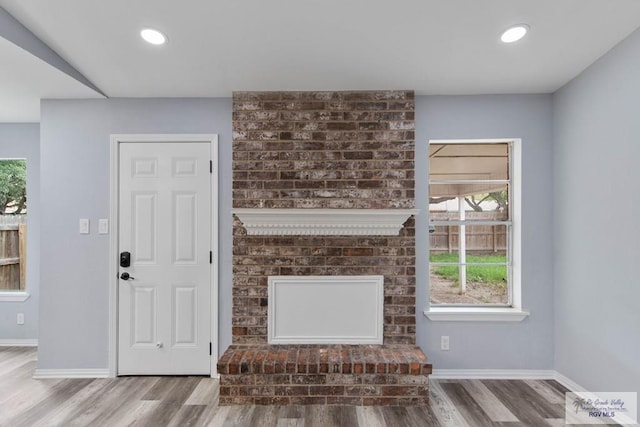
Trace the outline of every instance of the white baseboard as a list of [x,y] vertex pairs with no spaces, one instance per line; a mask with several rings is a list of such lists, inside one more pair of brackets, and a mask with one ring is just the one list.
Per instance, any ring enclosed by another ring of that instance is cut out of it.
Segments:
[[0,347],[38,347],[38,339],[0,339]]
[[434,369],[432,374],[428,377],[431,379],[538,379],[555,379],[557,372],[553,370],[519,370],[497,369]]
[[568,389],[574,392],[587,392],[587,389],[581,386],[569,378],[559,372],[555,371],[555,380]]
[[109,369],[36,369],[33,378],[36,379],[61,378],[109,378]]

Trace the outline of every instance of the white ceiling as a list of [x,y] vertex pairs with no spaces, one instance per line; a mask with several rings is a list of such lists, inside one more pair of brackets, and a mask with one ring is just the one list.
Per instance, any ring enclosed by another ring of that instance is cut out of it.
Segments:
[[40,98],[85,98],[100,97],[95,92],[63,72],[0,37],[0,122],[31,122],[39,120]]
[[[640,26],[640,0],[423,0],[191,0],[187,1],[163,0],[0,0],[0,5],[109,97],[229,97],[234,90],[306,90],[413,89],[420,94],[548,93],[557,90]],[[20,110],[29,108],[21,99],[36,93],[46,98],[100,96],[73,79],[69,88],[60,83],[59,71],[32,76],[38,60],[4,62],[5,55],[16,55],[10,43],[0,43],[0,62],[14,78],[10,86],[0,80],[0,121],[8,121],[14,116],[4,116],[7,101]],[[515,23],[527,23],[532,29],[524,40],[507,46],[498,41],[501,31]],[[171,41],[160,48],[145,44],[137,35],[144,25],[165,31]],[[22,93],[11,90],[16,86],[25,88]]]

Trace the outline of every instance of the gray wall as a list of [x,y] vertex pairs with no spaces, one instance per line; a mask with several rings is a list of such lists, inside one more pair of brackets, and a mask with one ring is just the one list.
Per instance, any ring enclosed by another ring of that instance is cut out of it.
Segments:
[[638,262],[640,255],[640,174],[638,164],[640,157],[640,31],[637,31],[554,95],[554,239],[555,364],[556,369],[587,389],[598,391],[640,391],[640,326]]
[[[552,212],[551,199],[553,190],[551,162],[552,146],[552,95],[496,95],[492,96],[419,96],[416,100],[416,206],[422,213],[417,216],[416,233],[417,256],[423,261],[417,263],[417,332],[418,342],[437,369],[552,369],[553,365],[552,244]],[[486,138],[521,138],[523,155],[522,196],[522,306],[532,314],[520,323],[468,322],[431,322],[421,314],[428,304],[428,271],[427,266],[428,242],[428,198],[427,194],[428,160],[427,142],[431,139],[481,139]],[[440,351],[440,335],[450,336],[450,351]]]
[[[40,163],[39,140],[39,125],[35,123],[7,124],[2,123],[0,127],[0,158],[26,158],[27,164],[27,195],[28,199],[27,236],[27,282],[26,289],[31,295],[29,299],[22,303],[12,302],[0,302],[0,340],[30,340],[38,338],[38,308],[40,281],[40,208],[39,204],[40,196]],[[25,325],[16,324],[17,313],[25,313]]]
[[[611,63],[623,61],[631,43],[640,43],[637,34],[556,96],[556,143],[552,170],[551,96],[535,95],[448,97],[418,97],[416,101],[417,206],[427,212],[427,144],[428,139],[520,137],[523,141],[523,305],[532,315],[521,323],[471,323],[429,322],[421,313],[428,299],[428,274],[425,263],[418,263],[418,340],[437,368],[551,369],[553,365],[554,299],[556,303],[556,369],[588,388],[606,384],[623,389],[632,380],[638,383],[638,368],[631,362],[639,357],[638,341],[632,339],[632,326],[640,323],[631,301],[638,300],[638,287],[633,287],[632,256],[638,253],[638,228],[633,226],[638,213],[638,198],[631,187],[634,155],[640,146],[631,140],[639,125],[632,115],[637,109],[639,83],[619,91],[607,78],[618,82],[635,63],[614,68]],[[97,219],[109,215],[109,135],[113,133],[216,133],[220,134],[221,200],[221,351],[230,343],[231,293],[230,225],[231,177],[231,100],[116,100],[44,101],[42,107],[42,210],[50,213],[42,219],[42,287],[39,368],[103,368],[107,366],[108,320],[108,237],[95,234]],[[6,144],[7,125],[2,126],[2,155],[30,157],[29,172],[37,174],[37,125],[30,125],[36,130],[31,143]],[[92,233],[86,237],[77,234],[77,221],[81,216],[92,219]],[[593,196],[604,193],[615,202],[615,216],[608,203],[594,203]],[[418,253],[428,253],[427,233],[418,233]],[[439,351],[439,336],[451,336],[451,351]],[[426,230],[427,215],[418,215],[418,229]],[[552,284],[552,255],[556,259],[554,296]],[[31,331],[29,320],[36,317],[25,308],[28,323],[23,331]],[[596,367],[613,366],[595,378]],[[37,304],[36,288],[30,288],[34,295],[26,304]],[[34,145],[35,151],[9,151]],[[16,313],[8,313],[12,329]],[[14,337],[35,338],[35,324],[32,334]],[[552,183],[552,171],[556,174],[554,193]],[[602,293],[602,283],[606,283],[608,292]],[[600,248],[621,248],[615,252]],[[30,240],[30,250],[38,246]],[[2,338],[10,336],[2,329]]]
[[[231,341],[231,242],[231,99],[112,99],[108,100],[46,100],[41,103],[42,210],[48,214],[42,218],[42,249],[41,274],[40,341],[38,369],[77,369],[108,368],[108,290],[109,236],[96,234],[98,218],[109,218],[109,136],[116,133],[218,133],[219,139],[220,187],[221,273],[220,277],[221,321],[220,341],[222,352]],[[78,232],[78,218],[90,218],[91,234],[82,236]]]
[[[42,105],[42,209],[51,214],[43,219],[43,238],[42,282],[41,331],[39,365],[40,369],[107,368],[108,352],[108,237],[96,234],[97,219],[109,216],[109,135],[113,133],[218,133],[220,137],[220,208],[221,214],[220,351],[230,343],[231,307],[231,227],[229,211],[231,204],[231,100],[217,99],[113,99],[80,101],[44,101]],[[551,265],[551,95],[517,95],[513,96],[418,97],[416,101],[417,149],[417,205],[427,212],[427,139],[519,137],[523,139],[524,162],[523,193],[524,206],[523,231],[523,304],[533,315],[521,323],[432,323],[421,315],[428,299],[426,262],[418,263],[418,341],[438,368],[456,368],[551,369],[553,364],[553,323]],[[419,215],[418,253],[428,254],[427,215]],[[83,236],[77,233],[78,219],[82,217],[91,218],[92,234]],[[439,335],[451,336],[451,351],[444,353],[439,350]],[[72,253],[72,257],[62,250],[59,242]]]

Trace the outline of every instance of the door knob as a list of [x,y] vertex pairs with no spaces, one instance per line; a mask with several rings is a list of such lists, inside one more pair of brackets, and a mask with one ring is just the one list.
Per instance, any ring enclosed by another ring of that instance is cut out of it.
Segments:
[[123,272],[120,276],[121,279],[126,281],[127,280],[134,280],[136,279],[127,272]]

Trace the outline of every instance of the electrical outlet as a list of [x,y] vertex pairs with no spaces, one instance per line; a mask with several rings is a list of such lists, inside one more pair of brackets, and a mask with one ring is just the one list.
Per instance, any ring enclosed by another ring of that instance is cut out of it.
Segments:
[[441,336],[441,350],[444,351],[448,351],[450,348],[450,341],[449,336]]
[[24,314],[22,313],[18,313],[17,316],[17,324],[20,325],[24,325],[25,321],[24,318]]

